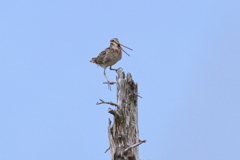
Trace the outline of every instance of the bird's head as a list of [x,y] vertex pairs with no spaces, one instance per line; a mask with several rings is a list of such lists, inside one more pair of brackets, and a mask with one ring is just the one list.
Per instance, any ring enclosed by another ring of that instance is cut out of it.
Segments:
[[130,55],[125,51],[124,51],[122,47],[120,46],[122,46],[131,50],[132,50],[132,49],[123,45],[119,42],[117,38],[114,38],[110,40],[110,46],[112,46],[116,47],[121,50],[125,52],[129,57]]
[[120,45],[119,44],[119,42],[117,38],[114,38],[110,40],[110,44],[116,46]]

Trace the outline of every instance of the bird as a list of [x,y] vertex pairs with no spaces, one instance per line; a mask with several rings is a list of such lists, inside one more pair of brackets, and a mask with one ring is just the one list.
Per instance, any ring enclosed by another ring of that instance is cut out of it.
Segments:
[[132,50],[132,49],[126,46],[125,46],[119,42],[118,38],[114,38],[110,40],[110,46],[101,52],[98,56],[91,59],[90,62],[94,63],[103,68],[104,68],[104,75],[107,81],[108,87],[108,89],[112,90],[111,89],[110,84],[112,84],[108,79],[105,72],[106,68],[110,66],[110,70],[114,70],[116,71],[119,69],[112,69],[112,66],[118,62],[122,57],[122,51],[123,51],[129,56],[130,56],[127,52],[123,50],[122,46],[128,49]]

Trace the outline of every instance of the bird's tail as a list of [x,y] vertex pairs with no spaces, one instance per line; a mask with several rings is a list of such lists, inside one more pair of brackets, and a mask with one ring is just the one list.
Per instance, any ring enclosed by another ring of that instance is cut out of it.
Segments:
[[95,62],[96,58],[92,58],[89,62],[95,63],[97,62]]

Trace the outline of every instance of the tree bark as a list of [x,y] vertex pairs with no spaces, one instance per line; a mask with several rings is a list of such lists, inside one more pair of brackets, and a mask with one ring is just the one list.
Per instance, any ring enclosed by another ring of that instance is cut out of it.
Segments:
[[119,74],[116,79],[117,91],[117,100],[116,109],[109,108],[108,112],[114,116],[114,121],[111,126],[111,120],[109,119],[108,131],[108,135],[110,144],[110,152],[112,160],[139,160],[138,153],[138,146],[142,143],[146,142],[145,140],[143,141],[139,140],[138,117],[138,84],[134,82],[130,73],[128,73],[126,77],[125,74],[120,68],[117,73]]

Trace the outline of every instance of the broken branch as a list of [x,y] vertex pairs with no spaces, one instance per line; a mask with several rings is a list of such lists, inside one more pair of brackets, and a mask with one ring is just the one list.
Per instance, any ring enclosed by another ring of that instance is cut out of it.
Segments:
[[106,150],[104,153],[106,153],[110,148],[110,147],[107,149]]
[[129,149],[134,148],[140,145],[141,144],[146,142],[146,140],[138,140],[141,141],[125,149],[124,152],[128,151]]
[[118,105],[110,101],[111,102],[106,102],[101,99],[99,100],[102,102],[97,102],[96,105],[105,104],[110,104],[110,105],[118,107]]

